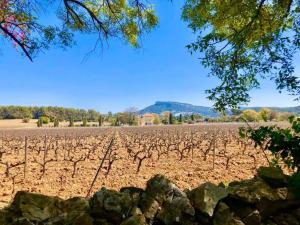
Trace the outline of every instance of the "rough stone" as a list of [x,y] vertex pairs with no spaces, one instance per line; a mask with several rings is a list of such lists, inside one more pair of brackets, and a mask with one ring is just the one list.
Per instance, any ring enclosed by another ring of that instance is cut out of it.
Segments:
[[288,183],[287,177],[279,167],[260,167],[257,171],[257,175],[273,187],[286,187]]
[[54,218],[59,216],[63,214],[63,210],[58,207],[56,207],[60,205],[63,200],[57,197],[51,197],[38,194],[34,194],[25,192],[18,192],[15,197],[12,204],[11,208],[16,214],[29,220],[29,221],[38,222],[39,222],[51,219],[49,218]]
[[156,175],[147,182],[147,186],[145,191],[147,196],[154,198],[160,205],[169,198],[178,197],[186,197],[186,194],[182,191],[173,183],[168,179],[165,177],[161,175]]
[[131,196],[126,192],[118,192],[114,190],[109,190],[103,187],[100,191],[96,192],[92,198],[90,199],[91,215],[97,218],[98,217],[107,219],[108,222],[111,221],[115,223],[121,223],[122,220],[128,217],[130,212],[134,205],[133,204]]
[[206,183],[193,190],[189,193],[189,198],[192,204],[195,209],[208,214],[210,216],[212,216],[214,212],[215,208],[220,200],[224,198],[228,195],[226,189],[217,186],[211,183]]
[[242,221],[247,225],[256,225],[261,224],[261,218],[260,214],[258,210],[255,210],[253,211],[248,215],[244,218],[242,218]]
[[177,197],[181,197],[186,198],[187,196],[184,192],[180,190],[177,186],[168,179],[165,177],[161,175],[156,175],[148,181],[147,184],[145,192],[142,195],[140,203],[139,202],[140,207],[146,218],[152,220],[157,214],[161,209],[163,204],[168,200],[170,201],[174,198]]
[[[82,224],[91,225],[93,224],[93,220],[89,215],[89,206],[88,201],[80,198],[73,198],[65,201],[61,199],[56,197],[52,197],[44,196],[39,194],[35,194],[24,192],[18,192],[15,197],[13,202],[9,209],[9,214],[6,220],[9,221],[13,221],[12,224],[33,224],[42,223],[46,220],[48,225],[78,225]],[[15,215],[18,215],[17,219]]]
[[182,192],[170,181],[161,175],[157,175],[147,183],[146,190],[128,187],[122,188],[120,192],[103,188],[99,191],[89,200],[81,198],[72,198],[68,200],[24,192],[18,192],[10,206],[0,210],[0,225],[32,225],[36,224],[53,225],[201,225],[300,225],[300,200],[290,193],[288,188],[275,185],[257,176],[253,179],[230,183],[227,188],[206,183],[193,190]]
[[126,188],[121,188],[120,191],[122,193],[126,193],[130,195],[132,199],[132,201],[134,205],[138,205],[139,202],[141,197],[144,192],[144,190],[139,188],[131,187],[124,187]]
[[236,182],[230,183],[228,188],[227,189],[229,192],[229,196],[232,198],[236,199],[252,204],[258,203],[263,199],[265,199],[271,201],[285,200],[287,197],[287,193],[288,193],[286,188],[278,189],[273,189],[264,181],[260,178],[257,177],[252,179],[240,181],[241,182]]
[[122,222],[121,225],[147,225],[145,217],[142,215],[135,215],[131,217]]
[[230,209],[225,203],[221,202],[220,202],[216,210],[213,221],[213,225],[245,225],[239,218],[232,213]]
[[145,194],[143,194],[143,195],[140,202],[140,207],[142,211],[146,218],[151,220],[154,219],[154,218],[161,208],[159,202],[155,199]]
[[276,224],[281,225],[299,225],[300,223],[300,222],[296,217],[291,214],[286,213],[282,213],[277,215],[272,219]]
[[6,222],[7,211],[4,209],[0,209],[0,224],[5,224]]
[[162,210],[158,213],[157,218],[164,222],[164,224],[169,225],[171,225],[175,223],[185,224],[187,223],[187,219],[185,218],[191,218],[195,215],[195,211],[194,209],[187,198],[181,197],[175,197],[171,200],[167,200],[164,204]]
[[294,210],[293,209],[292,213],[300,222],[300,208],[298,208]]
[[242,219],[243,222],[248,225],[256,225],[261,223],[261,217],[259,212],[254,205],[249,204],[235,199],[229,198],[228,197],[225,201],[226,203],[237,216]]

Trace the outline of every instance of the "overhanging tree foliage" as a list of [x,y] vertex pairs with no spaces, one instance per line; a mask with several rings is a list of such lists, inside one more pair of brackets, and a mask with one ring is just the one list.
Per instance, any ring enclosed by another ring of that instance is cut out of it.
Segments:
[[[62,47],[67,47],[73,44],[73,36],[74,32],[79,32],[91,34],[97,34],[96,44],[110,37],[120,37],[126,40],[132,45],[138,47],[138,37],[143,33],[153,28],[158,22],[151,5],[146,4],[144,0],[65,0],[61,1],[57,0],[1,0],[0,5],[0,36],[12,41],[13,45],[18,48],[31,60],[40,51],[48,48],[52,45],[56,45]],[[61,24],[43,24],[40,20],[40,16],[43,10],[44,10],[58,3],[58,7],[57,14]]]
[[268,78],[274,80],[279,91],[286,90],[292,95],[299,99],[300,93],[300,83],[298,77],[294,73],[293,57],[300,47],[300,2],[297,0],[241,0],[237,1],[223,0],[186,0],[183,12],[183,19],[188,22],[189,26],[197,35],[197,40],[188,46],[191,52],[202,52],[201,63],[210,69],[210,75],[215,76],[220,79],[220,84],[216,87],[207,91],[210,100],[214,100],[216,109],[223,111],[227,108],[237,108],[241,104],[249,102],[249,91],[254,88],[259,88],[259,78]]

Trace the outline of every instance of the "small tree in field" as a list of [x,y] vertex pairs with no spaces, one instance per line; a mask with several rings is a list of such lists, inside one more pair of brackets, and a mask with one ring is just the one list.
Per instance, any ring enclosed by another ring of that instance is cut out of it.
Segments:
[[87,127],[88,123],[87,118],[83,118],[82,125],[83,127]]
[[159,116],[155,116],[154,120],[153,121],[154,126],[155,125],[159,125],[160,123],[160,121]]
[[42,116],[38,119],[41,119],[43,125],[44,124],[49,124],[50,120],[47,116]]
[[119,115],[117,115],[114,122],[114,126],[120,126],[120,120],[118,116]]
[[59,121],[56,117],[54,120],[54,127],[59,127]]
[[69,127],[74,127],[74,118],[72,116],[69,120]]
[[195,119],[195,115],[193,113],[191,116],[191,121],[194,121]]
[[241,118],[249,122],[253,122],[258,121],[259,117],[259,114],[254,110],[244,110],[241,116]]
[[181,124],[183,121],[182,114],[180,114],[178,120],[179,123]]
[[23,118],[22,121],[24,123],[29,123],[30,122],[30,118]]
[[98,118],[98,122],[99,126],[102,126],[103,124],[103,116],[100,114]]
[[170,113],[169,116],[169,124],[175,124],[175,119],[172,113]]
[[40,117],[37,122],[37,126],[40,127],[44,126],[43,125],[43,121]]
[[259,115],[264,122],[266,122],[270,120],[270,113],[271,113],[270,109],[266,108],[264,108],[260,110]]

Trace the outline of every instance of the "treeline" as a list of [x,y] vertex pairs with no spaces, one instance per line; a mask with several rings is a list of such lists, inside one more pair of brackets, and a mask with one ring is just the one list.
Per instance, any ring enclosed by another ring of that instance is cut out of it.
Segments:
[[[51,106],[47,107],[9,106],[0,106],[0,119],[23,119],[24,122],[28,122],[31,119],[40,119],[40,124],[46,124],[50,122],[53,122],[57,124],[62,121],[69,121],[71,127],[75,122],[82,121],[83,126],[88,126],[87,122],[99,122],[100,127],[103,123],[114,126],[130,125],[136,126],[141,124],[141,119],[138,113],[138,110],[134,108],[130,108],[122,112],[116,113],[114,114],[110,112],[106,114],[101,114],[95,110],[91,109],[87,110],[83,109],[56,107]],[[246,121],[250,122],[269,121],[283,121],[288,120],[289,117],[293,115],[292,113],[280,112],[266,108],[263,108],[259,111],[249,109],[244,111],[240,110],[233,111],[231,115],[215,118],[208,118],[198,114],[182,115],[174,115],[168,111],[161,114],[153,114],[153,119],[152,124],[158,125],[159,124],[192,124],[202,122],[231,122]]]
[[296,115],[296,114],[289,112],[281,112],[267,108],[261,108],[260,111],[252,110],[254,109],[240,110],[233,110],[231,115],[229,115],[217,118],[211,118],[207,121],[212,122],[245,122],[243,121],[252,122],[263,122],[274,121],[272,122],[288,121],[290,117]]
[[261,108],[260,111],[250,109],[244,110],[233,110],[231,114],[218,117],[214,118],[205,117],[198,114],[182,115],[182,114],[175,116],[171,113],[167,112],[156,116],[154,124],[192,124],[204,122],[246,122],[244,121],[251,122],[269,122],[274,121],[272,122],[288,121],[291,116],[295,116],[296,114],[289,112],[281,112],[267,108]]
[[81,121],[84,119],[91,121],[97,121],[100,115],[100,113],[92,109],[88,110],[80,109],[57,107],[50,106],[48,107],[37,107],[17,106],[0,106],[0,119],[38,119],[41,117],[46,117],[52,120],[56,119],[60,121],[68,121],[71,119],[75,121]]

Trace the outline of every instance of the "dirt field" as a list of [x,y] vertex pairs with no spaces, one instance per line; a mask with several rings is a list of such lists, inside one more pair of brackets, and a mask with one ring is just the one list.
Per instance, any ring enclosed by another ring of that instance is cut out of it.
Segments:
[[[24,123],[22,119],[7,119],[5,120],[0,120],[0,129],[27,129],[32,128],[30,129],[37,128],[37,119],[31,119],[28,123]],[[65,121],[64,122],[60,122],[59,126],[62,127],[68,127],[69,123],[70,122]],[[52,123],[48,123],[50,124],[45,124],[42,126],[47,128],[50,127],[54,127],[54,124]],[[74,124],[75,126],[79,126],[83,123],[81,122],[75,122]],[[90,122],[88,123],[91,127],[93,124],[98,125],[98,123],[96,122]]]
[[147,180],[155,174],[163,174],[175,181],[180,188],[193,188],[207,181],[217,183],[253,177],[255,169],[261,165],[267,165],[267,160],[260,149],[255,149],[251,143],[239,139],[237,133],[238,125],[219,124],[217,125],[169,126],[130,128],[92,128],[32,129],[0,129],[0,206],[9,202],[17,191],[23,190],[51,195],[55,195],[65,198],[73,196],[86,196],[99,166],[103,160],[103,165],[91,193],[92,193],[104,186],[108,188],[118,189],[125,186],[133,186],[144,187]]
[[21,120],[23,119],[12,119],[8,120],[8,119],[6,120],[0,120],[0,129],[15,129],[17,128],[22,129],[33,128],[37,127],[37,123],[36,125],[37,120],[33,120],[32,118],[29,123],[25,123]]

